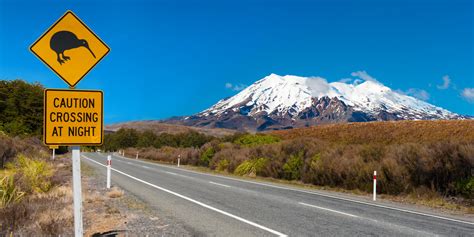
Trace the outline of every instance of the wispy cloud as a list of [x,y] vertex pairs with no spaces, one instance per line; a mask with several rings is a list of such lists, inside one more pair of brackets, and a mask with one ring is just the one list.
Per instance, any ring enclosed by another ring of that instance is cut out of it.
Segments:
[[462,90],[461,95],[461,96],[469,102],[474,103],[474,88],[466,88]]
[[446,75],[442,77],[443,83],[442,85],[437,85],[437,88],[441,90],[444,90],[449,88],[451,81],[450,77],[447,75]]
[[225,82],[225,87],[228,89],[235,91],[240,91],[246,88],[247,86],[243,84],[235,84],[235,85],[231,83],[227,82],[226,84]]
[[430,96],[430,95],[426,90],[414,88],[411,88],[405,91],[397,90],[397,92],[402,94],[412,96],[418,99],[425,101],[429,100]]
[[378,80],[370,75],[365,71],[356,71],[358,72],[353,72],[352,71],[351,76],[360,78],[361,79],[365,81],[370,81],[378,83],[381,83]]
[[343,83],[347,83],[345,84],[352,82],[353,79],[351,78],[343,78],[339,80],[339,82]]

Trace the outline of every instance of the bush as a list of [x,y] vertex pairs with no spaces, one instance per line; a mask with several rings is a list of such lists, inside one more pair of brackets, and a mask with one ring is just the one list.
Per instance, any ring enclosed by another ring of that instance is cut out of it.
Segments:
[[32,159],[30,159],[25,156],[20,154],[17,158],[15,163],[8,163],[7,168],[15,171],[18,178],[18,183],[23,191],[30,193],[41,193],[49,191],[52,186],[51,183],[51,177],[53,176],[54,172],[53,168],[49,164],[44,161]]
[[251,134],[246,134],[235,139],[234,142],[236,144],[249,147],[267,144],[275,143],[280,141],[280,139],[276,137],[271,135],[257,134],[253,135]]
[[267,164],[269,159],[265,158],[256,158],[254,159],[245,161],[241,164],[235,169],[234,174],[240,175],[243,176],[249,176],[254,177],[258,175],[261,175],[261,173]]
[[299,152],[299,153],[295,155],[291,155],[287,162],[283,165],[284,177],[289,180],[299,180],[301,177],[301,171],[303,164],[303,152]]
[[221,160],[220,160],[217,165],[215,169],[218,171],[226,171],[228,168],[230,163],[229,160],[225,159]]
[[213,147],[210,147],[206,149],[205,150],[201,155],[200,159],[200,163],[203,167],[204,166],[208,167],[211,160],[215,153],[215,151]]
[[471,177],[466,179],[458,181],[456,185],[456,192],[470,199],[474,198],[474,177]]

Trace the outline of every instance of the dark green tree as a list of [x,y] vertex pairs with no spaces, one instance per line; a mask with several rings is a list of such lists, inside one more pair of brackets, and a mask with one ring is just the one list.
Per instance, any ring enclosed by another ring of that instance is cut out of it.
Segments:
[[41,135],[43,119],[43,95],[44,87],[38,83],[29,83],[22,80],[0,80],[0,129],[8,134],[25,136],[32,135],[37,136]]

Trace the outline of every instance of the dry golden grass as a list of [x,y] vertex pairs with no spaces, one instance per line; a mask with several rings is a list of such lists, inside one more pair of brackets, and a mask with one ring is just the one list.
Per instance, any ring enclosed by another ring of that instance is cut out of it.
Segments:
[[111,191],[107,192],[107,196],[110,198],[118,198],[123,196],[124,192],[118,188],[116,187],[112,187]]
[[388,144],[415,143],[437,142],[447,140],[470,142],[474,142],[474,120],[452,120],[450,121],[399,121],[379,122],[357,123],[336,124],[316,126],[307,128],[301,128],[289,130],[273,131],[269,133],[285,139],[292,139],[302,137],[309,137],[316,138],[333,143],[352,144],[367,144],[371,143]]

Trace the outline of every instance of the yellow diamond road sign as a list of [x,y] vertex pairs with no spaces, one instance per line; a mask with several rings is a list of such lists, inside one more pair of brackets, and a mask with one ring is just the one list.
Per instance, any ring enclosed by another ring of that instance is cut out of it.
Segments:
[[50,68],[71,87],[74,88],[79,81],[110,51],[109,47],[96,35],[71,11],[67,11],[62,17],[39,38],[30,48],[33,53]]
[[54,145],[101,145],[103,140],[103,95],[102,91],[90,90],[76,90],[54,89],[46,89],[44,92],[44,113],[43,140],[45,144],[49,146]]

